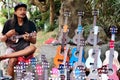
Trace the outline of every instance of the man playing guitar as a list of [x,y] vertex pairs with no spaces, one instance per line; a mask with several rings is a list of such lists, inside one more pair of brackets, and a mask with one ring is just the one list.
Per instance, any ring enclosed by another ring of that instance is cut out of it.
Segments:
[[[9,49],[8,52],[11,54],[4,54],[0,56],[0,61],[8,58],[9,60],[7,70],[7,75],[11,76],[12,78],[12,80],[14,80],[14,67],[16,64],[20,56],[21,57],[22,57],[26,59],[27,58],[30,56],[32,56],[36,49],[37,48],[33,45],[30,45],[30,43],[35,44],[36,42],[36,27],[34,23],[32,21],[28,20],[27,16],[26,15],[27,9],[27,5],[23,3],[18,3],[14,8],[14,17],[12,18],[13,19],[7,20],[5,24],[2,32],[3,36],[0,37],[0,39],[1,41],[6,43],[6,44]],[[23,35],[22,36],[17,43],[14,43],[14,40],[10,40],[11,37],[16,34],[17,32],[19,35]],[[28,33],[33,33],[31,32],[35,31],[33,35],[32,36]],[[13,41],[13,43],[12,43],[9,41]]]

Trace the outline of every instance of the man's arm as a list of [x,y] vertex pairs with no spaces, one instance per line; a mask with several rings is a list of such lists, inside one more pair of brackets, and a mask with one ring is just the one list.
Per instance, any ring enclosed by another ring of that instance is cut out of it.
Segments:
[[0,38],[1,41],[4,42],[9,38],[14,35],[15,35],[16,31],[15,33],[15,29],[12,29],[10,30],[5,34],[1,37]]

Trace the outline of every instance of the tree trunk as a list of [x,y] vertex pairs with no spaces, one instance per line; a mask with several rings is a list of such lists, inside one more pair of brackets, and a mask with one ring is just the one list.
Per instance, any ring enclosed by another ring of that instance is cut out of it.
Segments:
[[54,0],[50,0],[50,25],[53,25],[54,23]]

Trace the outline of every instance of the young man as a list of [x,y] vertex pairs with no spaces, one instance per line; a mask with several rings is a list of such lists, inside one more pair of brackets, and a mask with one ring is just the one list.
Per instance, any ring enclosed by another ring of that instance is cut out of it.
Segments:
[[[33,55],[34,51],[35,53],[36,47],[34,45],[30,45],[31,43],[34,44],[36,43],[36,27],[34,23],[32,21],[28,20],[27,15],[26,17],[27,5],[23,3],[18,3],[14,8],[14,17],[12,19],[8,20],[7,20],[5,24],[2,32],[3,36],[0,39],[1,41],[5,42],[8,48],[7,47],[7,52],[11,53],[9,54],[4,54],[1,56],[0,57],[0,61],[5,59],[9,59],[7,70],[7,75],[13,76],[12,77],[13,79],[12,80],[14,79],[14,67],[16,64],[18,60],[18,57],[22,57],[26,58],[32,55]],[[15,35],[18,34],[18,36],[21,35],[23,36],[17,40],[17,43],[13,36]]]

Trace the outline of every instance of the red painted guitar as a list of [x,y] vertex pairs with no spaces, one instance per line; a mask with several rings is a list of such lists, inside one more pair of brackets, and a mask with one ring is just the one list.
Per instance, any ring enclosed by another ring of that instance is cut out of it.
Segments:
[[[111,26],[110,31],[112,35],[111,37],[110,44],[109,43],[110,50],[106,51],[106,58],[103,63],[103,65],[107,65],[108,73],[109,74],[107,74],[109,79],[112,80],[119,80],[119,79],[117,75],[117,70],[118,70],[120,65],[118,61],[117,60],[118,52],[114,50],[115,37],[115,33],[117,33],[117,27],[115,26]],[[116,63],[118,64],[116,65],[115,63]],[[115,62],[113,61],[117,61]],[[118,66],[118,67],[117,68],[117,66]]]

